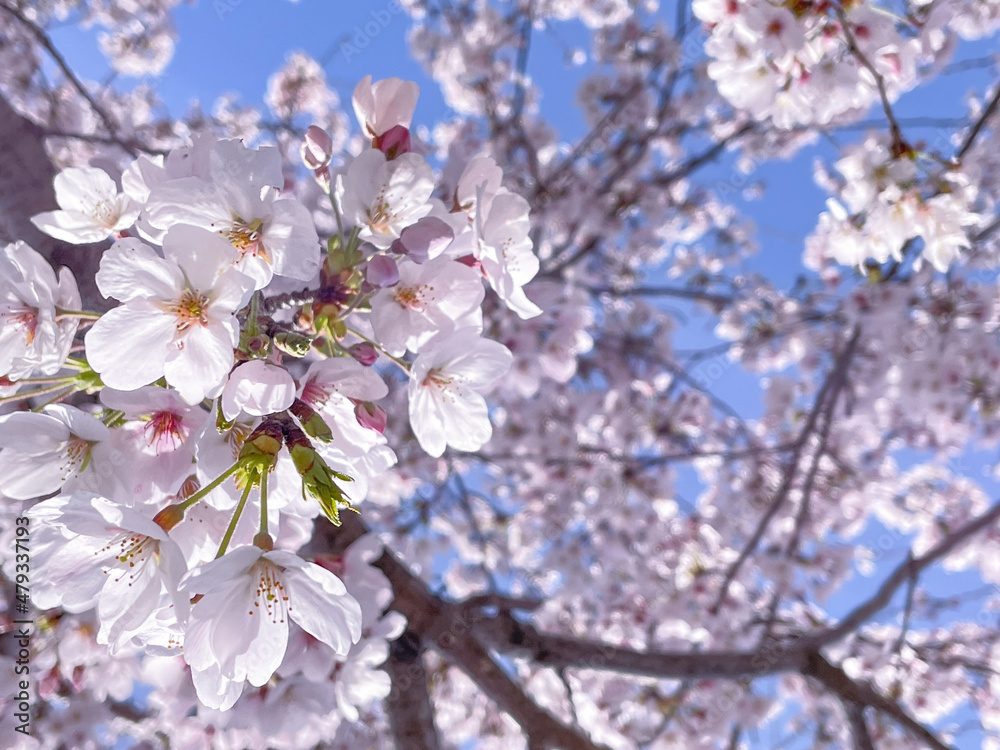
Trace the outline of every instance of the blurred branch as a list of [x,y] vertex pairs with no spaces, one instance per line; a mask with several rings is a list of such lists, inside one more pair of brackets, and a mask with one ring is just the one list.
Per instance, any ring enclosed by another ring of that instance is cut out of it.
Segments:
[[852,611],[836,626],[808,638],[811,647],[820,647],[838,640],[851,633],[890,603],[899,587],[908,581],[918,576],[921,572],[940,559],[948,555],[975,534],[997,523],[1000,518],[1000,501],[986,512],[967,524],[948,534],[923,555],[917,558],[909,558],[897,567],[894,571],[884,582],[875,595]]
[[860,710],[866,706],[870,706],[890,717],[908,732],[934,750],[955,750],[943,742],[932,732],[912,717],[896,703],[884,697],[866,684],[854,681],[839,667],[833,665],[818,653],[814,653],[804,674],[817,680],[845,702],[852,704]]
[[786,500],[792,488],[806,444],[816,428],[821,412],[826,410],[829,421],[840,392],[846,384],[847,371],[860,337],[860,329],[856,326],[851,338],[837,359],[833,369],[823,384],[796,442],[792,455],[787,464],[783,475],[781,484],[775,494],[774,498],[738,557],[731,565],[725,576],[713,608],[716,612],[725,599],[730,585],[736,577],[741,567],[755,550],[773,519]]
[[842,703],[851,731],[854,746],[854,750],[875,750],[872,738],[868,729],[864,715],[864,707],[844,699]]
[[[103,123],[109,134],[113,136],[117,132],[118,126],[105,109],[101,106],[74,72],[46,32],[17,9],[9,6],[4,3],[0,3],[0,9],[5,11],[16,19],[35,36],[41,46],[45,49],[69,82],[87,102]],[[134,157],[138,156],[136,149],[118,140],[118,144]]]
[[400,638],[390,643],[390,653],[386,665],[392,684],[392,689],[386,701],[386,705],[390,728],[397,747],[409,750],[438,750],[441,746],[434,720],[434,713],[428,686],[428,676],[423,662],[421,641],[417,634],[408,629]]
[[955,157],[956,161],[960,161],[968,152],[974,144],[976,139],[988,121],[996,111],[1000,101],[1000,83],[997,83],[994,94],[989,102],[975,122],[966,136],[961,146],[956,153]]

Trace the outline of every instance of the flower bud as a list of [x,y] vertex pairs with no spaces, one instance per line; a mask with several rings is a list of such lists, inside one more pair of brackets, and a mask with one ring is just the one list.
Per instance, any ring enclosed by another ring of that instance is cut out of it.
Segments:
[[168,532],[179,524],[184,519],[184,510],[182,504],[171,504],[162,509],[154,516],[153,521],[164,530]]
[[394,260],[382,254],[373,256],[368,262],[366,272],[366,280],[376,288],[392,287],[398,283],[400,277],[398,268]]
[[454,239],[455,235],[453,229],[444,221],[435,217],[423,217],[417,223],[405,228],[398,239],[393,243],[391,250],[419,264],[439,255]]
[[238,460],[247,470],[255,470],[260,472],[269,471],[277,463],[277,455],[282,446],[283,436],[281,424],[275,420],[265,419],[247,438],[238,456]]
[[362,427],[374,430],[381,434],[384,432],[387,422],[387,415],[384,409],[370,402],[361,402],[356,404],[355,409],[355,415],[358,422]]
[[314,337],[295,331],[282,330],[275,333],[272,339],[275,346],[280,350],[285,353],[295,357],[303,357],[310,352]]
[[312,124],[307,130],[303,141],[300,147],[300,154],[305,165],[311,169],[317,170],[326,166],[330,163],[332,156],[333,144],[331,136],[324,129]]
[[401,125],[395,125],[385,133],[374,138],[372,143],[373,147],[383,152],[386,156],[387,160],[392,160],[403,154],[411,152],[411,140],[409,130]]
[[316,499],[327,518],[336,526],[341,525],[339,510],[339,506],[356,511],[335,480],[353,481],[350,477],[332,470],[309,443],[296,440],[289,447],[292,460],[302,480],[303,490]]
[[320,414],[315,411],[310,405],[297,397],[293,402],[289,410],[298,420],[307,435],[325,443],[330,442],[333,438],[332,431]]
[[378,359],[378,352],[372,344],[367,342],[360,342],[349,347],[348,352],[351,356],[365,366],[368,367],[372,366]]
[[481,266],[481,262],[472,254],[456,258],[456,261],[463,264],[468,266],[474,269],[479,269]]

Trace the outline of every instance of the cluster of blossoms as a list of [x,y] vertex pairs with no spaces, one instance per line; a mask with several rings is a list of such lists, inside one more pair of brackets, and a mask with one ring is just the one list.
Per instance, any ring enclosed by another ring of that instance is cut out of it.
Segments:
[[[307,208],[281,191],[285,183],[277,150],[204,135],[163,158],[140,157],[123,172],[120,187],[97,167],[67,169],[55,180],[59,209],[34,217],[37,228],[69,243],[115,240],[101,259],[95,282],[102,295],[120,303],[104,314],[85,312],[69,271],[57,275],[39,254],[21,242],[2,250],[0,368],[5,402],[52,394],[47,404],[0,417],[0,493],[17,500],[51,495],[27,511],[40,530],[33,551],[41,572],[35,605],[79,614],[97,608],[97,641],[115,653],[182,654],[201,704],[225,711],[245,690],[281,679],[323,680],[335,672],[340,713],[356,720],[357,706],[388,694],[388,679],[371,676],[404,624],[400,615],[384,612],[392,596],[387,579],[371,565],[382,549],[371,536],[355,542],[343,558],[308,561],[297,553],[312,535],[312,520],[321,513],[334,523],[366,497],[371,482],[397,461],[383,435],[389,415],[376,403],[390,392],[380,365],[401,371],[408,382],[409,425],[425,452],[439,457],[447,447],[477,451],[493,432],[483,394],[511,368],[511,351],[483,335],[484,282],[521,318],[540,313],[521,288],[539,269],[528,234],[528,203],[501,186],[502,170],[485,155],[470,160],[452,193],[438,198],[431,166],[411,149],[409,128],[418,93],[414,83],[366,78],[354,92],[354,109],[370,146],[338,170],[331,166],[332,140],[321,128],[310,128],[300,153],[326,193],[339,230],[323,247]],[[99,405],[58,403],[80,391],[98,395]]]
[[921,256],[942,273],[970,246],[968,228],[980,222],[981,216],[972,209],[978,191],[959,169],[947,170],[930,181],[920,173],[934,167],[913,150],[907,148],[898,153],[887,136],[871,135],[862,143],[852,147],[834,166],[842,177],[837,185],[841,201],[831,197],[827,202],[828,210],[820,215],[817,233],[807,240],[806,262],[817,268],[825,257],[845,265],[861,265],[868,261],[884,263],[891,259],[902,260],[908,243],[919,237],[922,241]]
[[917,2],[907,6],[904,15],[895,8],[867,2],[793,0],[777,3],[762,0],[694,0],[691,9],[709,33],[704,49],[710,58],[708,73],[722,95],[732,104],[748,111],[756,120],[769,120],[780,129],[831,124],[846,116],[860,116],[884,94],[889,101],[917,86],[922,70],[936,65],[954,50],[956,36],[973,39],[993,33],[997,24],[996,11],[979,4]]
[[795,2],[772,3],[761,0],[695,0],[691,10],[708,27],[709,37],[704,48],[709,56],[708,74],[717,83],[720,93],[734,105],[749,111],[757,120],[770,119],[779,128],[828,123],[847,112],[863,112],[880,97],[873,72],[880,76],[892,97],[914,85],[921,46],[918,40],[901,38],[893,16],[865,3]]

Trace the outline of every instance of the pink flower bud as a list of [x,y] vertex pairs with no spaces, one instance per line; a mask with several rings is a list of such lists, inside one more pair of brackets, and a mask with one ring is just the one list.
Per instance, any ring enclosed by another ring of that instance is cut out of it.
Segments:
[[390,287],[396,285],[399,281],[399,271],[395,261],[384,255],[375,255],[368,262],[366,272],[366,277],[367,281],[377,288]]
[[323,188],[325,192],[329,192],[331,184],[331,174],[328,166],[324,166],[314,170],[314,177],[317,183]]
[[409,130],[401,125],[396,125],[383,134],[373,139],[373,147],[383,152],[386,156],[388,160],[392,160],[401,155],[411,151],[411,140]]
[[329,164],[331,160],[333,147],[331,136],[318,126],[313,125],[308,128],[300,148],[300,154],[305,165],[311,169],[317,170]]
[[456,261],[463,264],[468,266],[474,269],[478,269],[481,267],[481,263],[475,256],[470,254],[457,258],[456,257]]
[[382,434],[387,424],[387,414],[382,408],[370,402],[362,402],[355,405],[355,414],[359,424],[363,427],[374,430]]
[[353,109],[366,135],[372,138],[382,135],[396,125],[409,128],[420,90],[416,83],[395,78],[391,78],[373,82],[370,74],[359,82],[352,96]]
[[414,262],[420,264],[440,254],[454,239],[454,231],[447,223],[437,217],[424,217],[415,224],[405,228],[402,232],[400,238],[394,242],[391,248],[393,252],[406,256]]
[[366,342],[363,342],[352,345],[348,350],[350,355],[364,366],[369,367],[373,365],[378,360],[378,352],[372,344]]

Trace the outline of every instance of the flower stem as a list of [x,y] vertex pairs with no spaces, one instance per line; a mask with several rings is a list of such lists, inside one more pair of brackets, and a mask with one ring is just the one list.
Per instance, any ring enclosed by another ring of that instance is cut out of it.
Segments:
[[262,472],[260,482],[260,534],[268,534],[267,501],[267,491],[268,473],[266,470]]
[[25,378],[15,381],[15,383],[42,384],[67,383],[67,385],[75,381],[76,375],[65,375],[63,376],[58,376],[38,378]]
[[29,393],[19,393],[4,397],[0,397],[0,403],[7,403],[30,399],[36,396],[47,394],[66,389],[66,381],[60,381],[60,382],[38,390],[33,391]]
[[[32,412],[40,412],[47,406],[57,403],[78,390],[76,387],[70,387],[63,390],[42,404],[33,408]],[[39,392],[36,392],[30,395],[35,395]]]
[[233,516],[223,538],[216,556],[217,559],[223,556],[227,549],[246,504],[248,498],[251,491],[255,485],[253,481],[248,481],[244,489]]
[[65,310],[58,308],[56,310],[56,319],[71,317],[75,317],[90,320],[98,320],[102,314],[88,311]]
[[334,193],[335,193],[335,189],[332,184],[329,194],[330,200],[333,212],[335,216],[341,243],[344,244],[344,233],[341,215],[337,203]]
[[203,498],[209,493],[220,485],[240,468],[240,463],[236,462],[221,475],[207,485],[196,492],[180,504],[181,509],[185,511]]

